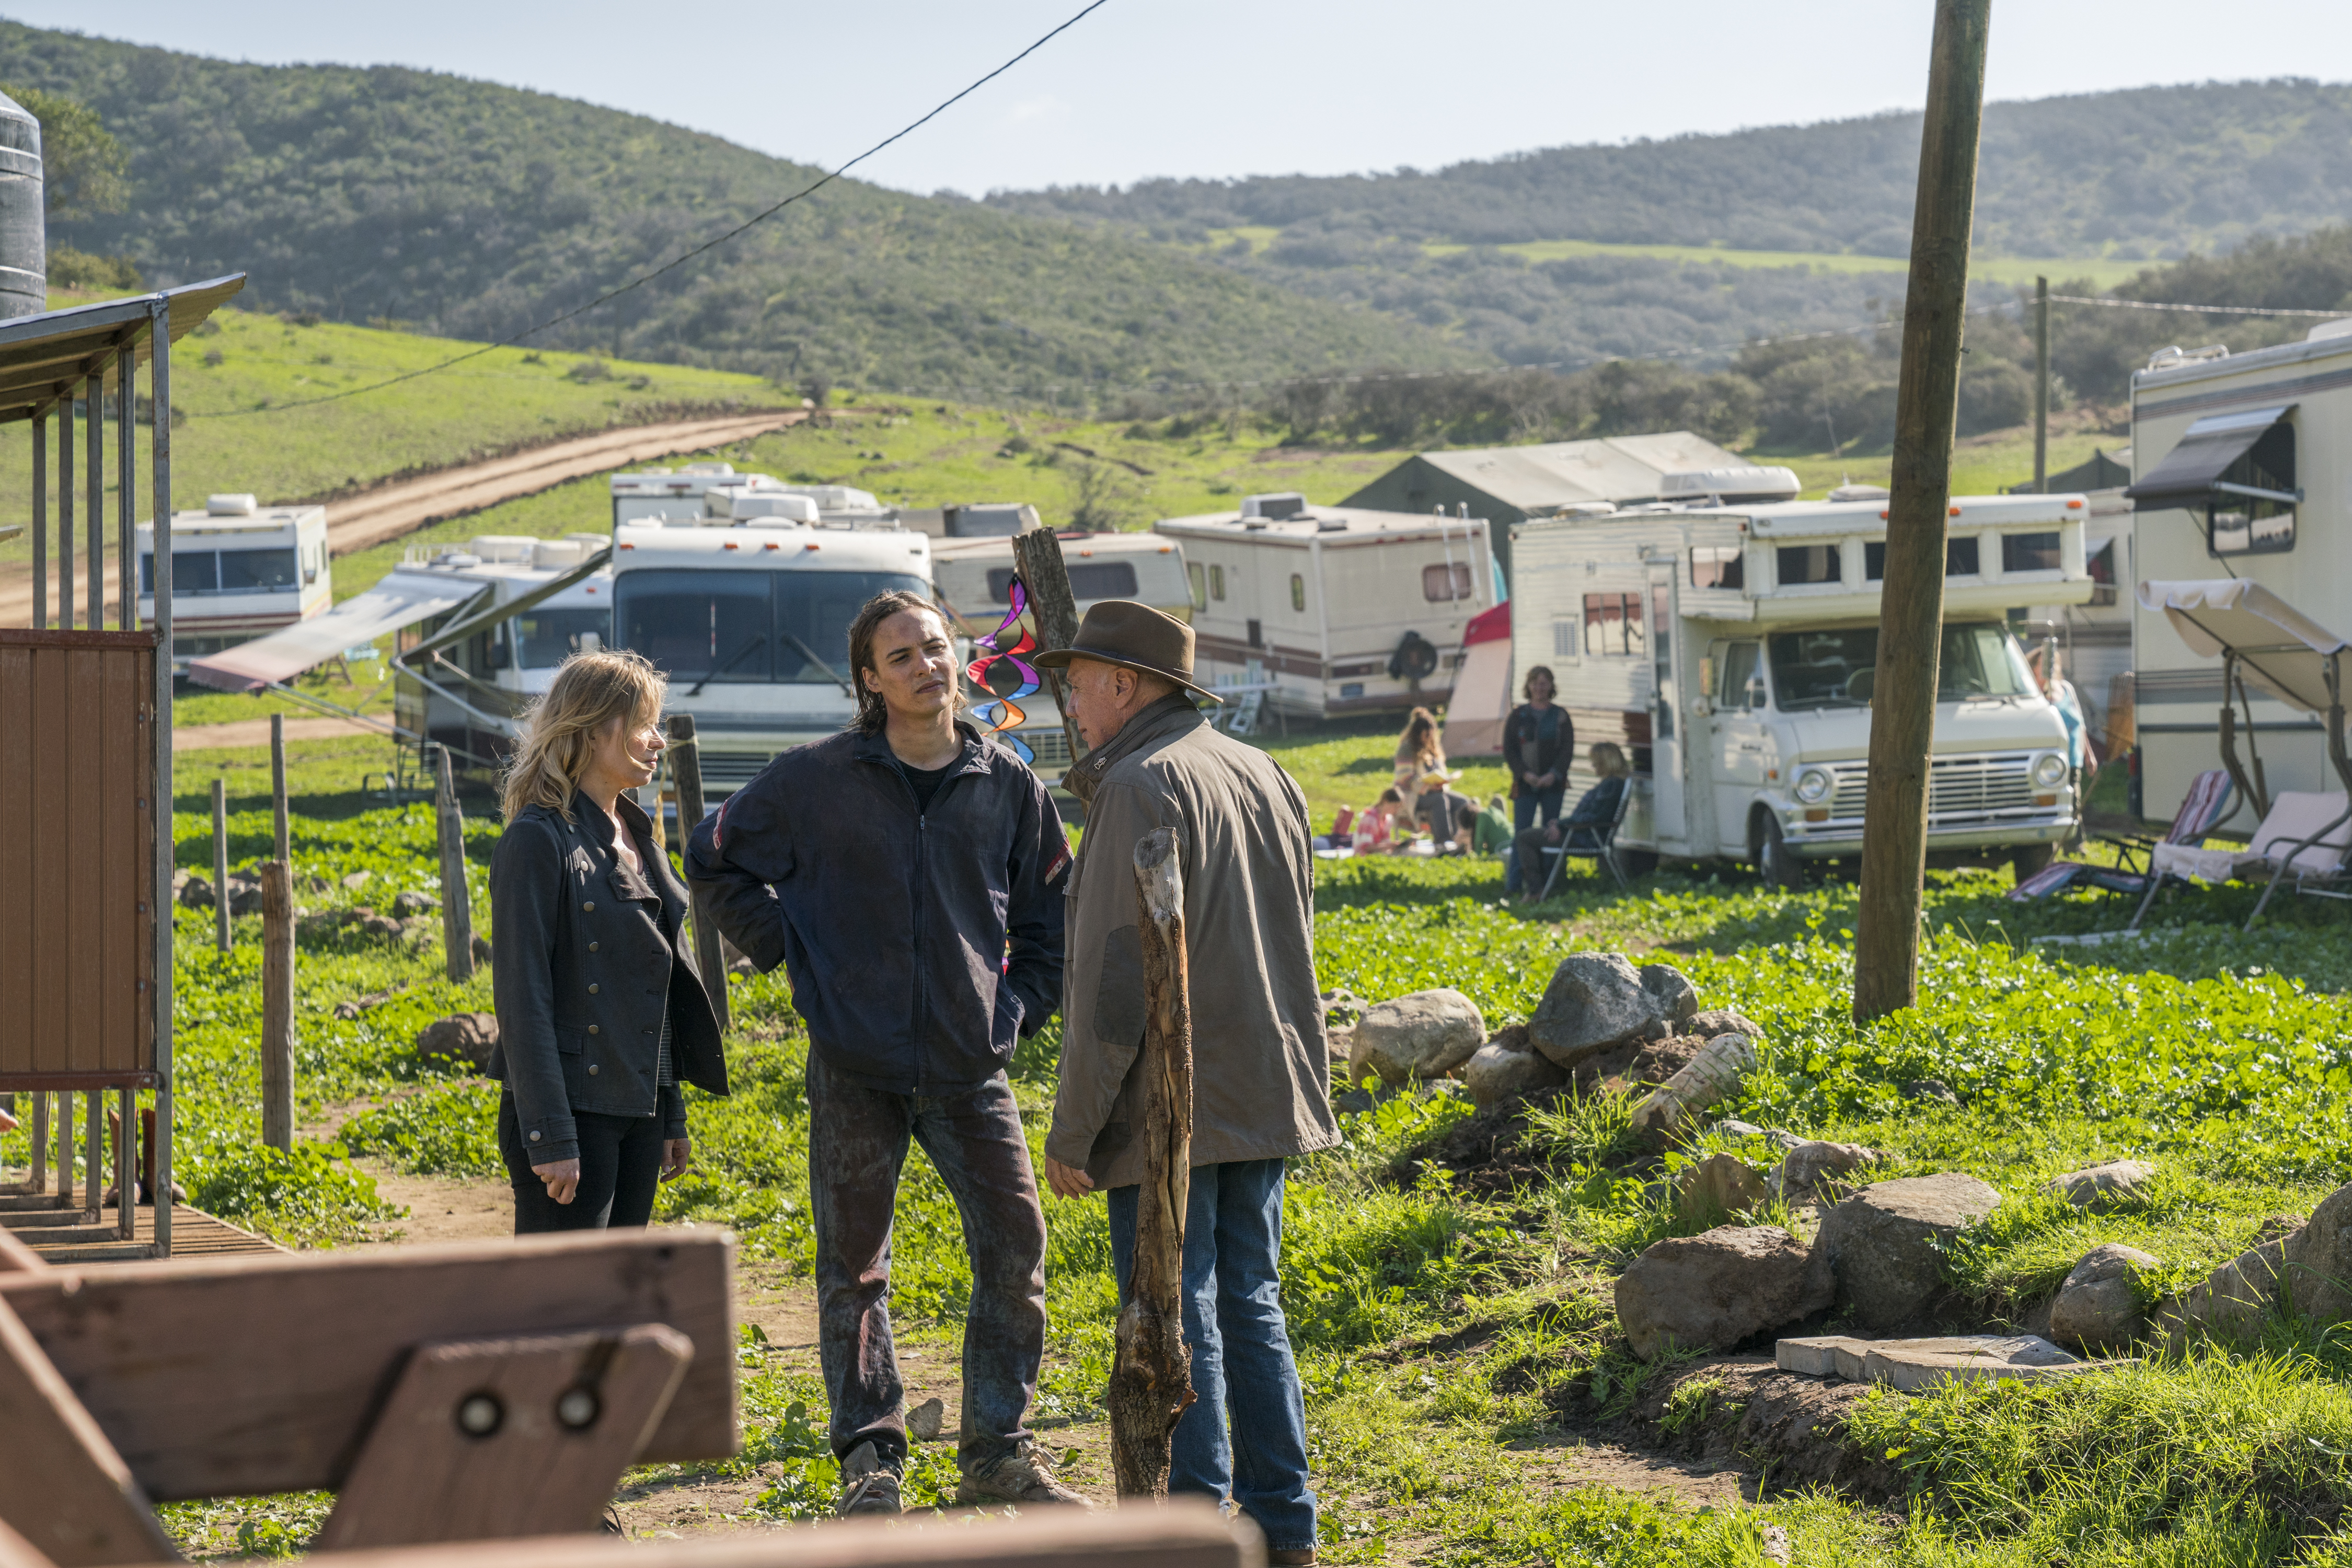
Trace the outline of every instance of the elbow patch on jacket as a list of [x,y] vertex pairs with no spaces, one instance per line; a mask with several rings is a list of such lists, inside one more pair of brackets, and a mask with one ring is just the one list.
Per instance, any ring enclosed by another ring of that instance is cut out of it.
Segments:
[[1143,962],[1139,926],[1131,924],[1116,928],[1105,938],[1101,973],[1094,1007],[1093,1026],[1097,1040],[1108,1044],[1139,1048],[1145,1034],[1148,1014]]

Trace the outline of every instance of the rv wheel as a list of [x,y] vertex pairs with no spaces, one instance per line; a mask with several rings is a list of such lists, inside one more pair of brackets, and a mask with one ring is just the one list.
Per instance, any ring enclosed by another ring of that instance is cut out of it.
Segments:
[[1755,860],[1762,879],[1768,886],[1786,891],[1801,891],[1806,885],[1802,862],[1788,850],[1780,823],[1769,815],[1759,813],[1760,829],[1756,848]]

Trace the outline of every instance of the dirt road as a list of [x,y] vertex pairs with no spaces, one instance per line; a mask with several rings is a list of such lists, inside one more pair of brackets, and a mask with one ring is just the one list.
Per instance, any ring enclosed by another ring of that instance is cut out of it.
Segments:
[[[265,718],[220,723],[175,727],[173,733],[174,752],[268,745],[270,738],[270,720]],[[386,736],[386,730],[375,724],[332,717],[288,718],[283,728],[288,742],[340,738],[347,736]]]
[[[374,546],[432,523],[550,489],[569,480],[660,458],[711,449],[797,423],[806,416],[802,409],[779,409],[604,431],[387,485],[328,507],[330,555],[341,556]],[[30,626],[32,617],[31,572],[26,563],[0,565],[0,626]],[[116,582],[110,521],[105,595],[112,604]],[[78,613],[88,589],[78,552],[76,591]]]

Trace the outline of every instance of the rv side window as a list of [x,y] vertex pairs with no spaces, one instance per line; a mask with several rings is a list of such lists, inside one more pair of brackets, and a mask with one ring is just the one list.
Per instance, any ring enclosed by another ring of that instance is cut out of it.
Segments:
[[1583,595],[1583,653],[1599,658],[1639,658],[1646,654],[1646,641],[1643,635],[1642,594],[1637,592],[1593,594]]
[[2218,478],[2215,499],[2208,504],[2209,552],[2217,557],[2238,553],[2290,552],[2295,544],[2295,508],[2292,498],[2297,488],[2294,429],[2291,421],[2282,418],[2271,426],[2254,446]]
[[1221,602],[1226,598],[1224,570],[1222,564],[1213,564],[1209,568],[1210,597]]
[[1694,588],[1736,590],[1744,588],[1744,545],[1694,546],[1691,552],[1690,580]]
[[2001,536],[2002,571],[2006,573],[2059,570],[2061,563],[2060,532],[2051,531],[2025,534],[2005,534]]
[[[1129,563],[1071,562],[1066,568],[1074,600],[1083,601],[1108,598],[1134,598],[1138,592],[1138,578],[1133,565]],[[998,567],[988,571],[988,592],[994,604],[1010,605],[1011,587],[1017,570],[1011,567]]]
[[2088,573],[2095,585],[2091,603],[2095,605],[2113,605],[2118,598],[2116,584],[2116,542],[2111,539],[2090,556],[2087,564]]
[[1834,544],[1780,546],[1777,551],[1778,579],[1781,586],[1829,584],[1841,581],[1842,574],[1839,547]]
[[1290,577],[1290,598],[1294,611],[1303,613],[1307,607],[1306,594],[1303,574],[1294,574]]
[[[1947,539],[1946,576],[1979,574],[1980,565],[1979,540],[1974,537]],[[1864,545],[1864,577],[1867,582],[1884,581],[1886,546],[1884,542],[1867,542]]]
[[1428,603],[1444,603],[1470,597],[1472,593],[1472,576],[1469,565],[1464,563],[1440,563],[1423,566],[1422,576],[1424,597]]
[[1194,611],[1206,610],[1208,600],[1206,573],[1202,564],[1198,563],[1189,563],[1187,569],[1191,598]]
[[1753,642],[1735,642],[1728,645],[1722,660],[1721,682],[1717,697],[1717,707],[1727,709],[1740,709],[1748,706],[1748,686],[1759,674],[1759,645]]

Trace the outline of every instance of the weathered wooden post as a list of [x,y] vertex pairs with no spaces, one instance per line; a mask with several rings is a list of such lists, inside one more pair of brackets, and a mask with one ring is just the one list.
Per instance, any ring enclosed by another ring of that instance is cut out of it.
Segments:
[[469,894],[467,876],[462,811],[458,802],[449,754],[446,746],[436,748],[437,764],[436,821],[438,833],[442,910],[446,975],[454,983],[470,982],[474,973]]
[[271,718],[271,750],[274,858],[282,862],[290,862],[288,785],[282,713],[272,713]]
[[295,936],[292,885],[289,864],[284,858],[272,858],[261,868],[263,907],[263,1017],[261,1069],[263,1142],[278,1149],[290,1149],[293,1134],[292,1086]]
[[[1058,537],[1050,530],[1040,529],[1015,536],[1013,542],[1019,575],[1029,590],[1030,608],[1042,652],[1066,648],[1074,645],[1079,621]],[[1073,765],[1084,756],[1084,746],[1067,704],[1062,671],[1046,668],[1040,671],[1059,710]]]
[[1990,0],[1938,0],[1921,152],[1904,329],[1869,752],[1856,945],[1854,1018],[1868,1022],[1913,1005],[1916,995],[1929,772],[1942,626],[1947,521]]
[[[687,713],[673,714],[667,721],[668,752],[678,806],[679,837],[683,844],[706,813],[694,716]],[[691,896],[696,957],[714,1014],[722,1031],[730,1026],[726,963],[721,946],[720,934],[698,893]]]
[[1117,1321],[1115,1361],[1108,1394],[1117,1489],[1121,1497],[1166,1498],[1175,1426],[1194,1399],[1182,1322],[1182,1264],[1189,1185],[1192,1077],[1182,878],[1174,830],[1161,827],[1143,837],[1133,852],[1147,1002],[1147,1028],[1137,1070],[1143,1074],[1145,1163],[1128,1296]]
[[226,821],[226,777],[216,777],[212,785],[213,856],[212,865],[215,891],[215,926],[217,951],[225,954],[231,950],[231,915],[229,892],[226,885],[228,858]]

